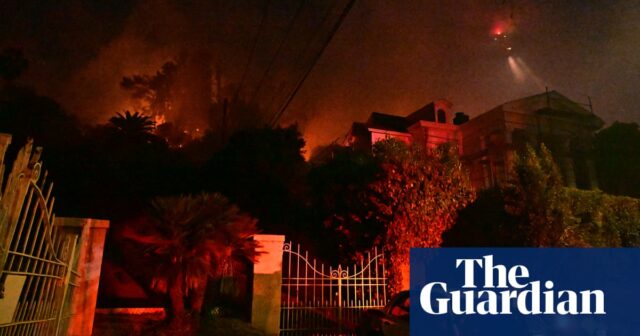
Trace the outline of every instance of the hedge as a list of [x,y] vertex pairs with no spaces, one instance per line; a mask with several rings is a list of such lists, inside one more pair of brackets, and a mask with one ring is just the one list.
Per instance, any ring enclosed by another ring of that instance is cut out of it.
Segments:
[[640,199],[606,194],[600,191],[589,191],[574,189],[568,189],[569,197],[573,214],[579,222],[578,230],[588,244],[594,247],[640,247]]

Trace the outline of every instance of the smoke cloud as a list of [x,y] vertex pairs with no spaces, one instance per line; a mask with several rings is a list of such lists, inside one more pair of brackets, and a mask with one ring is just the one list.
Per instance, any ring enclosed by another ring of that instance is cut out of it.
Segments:
[[[347,132],[352,122],[365,120],[372,111],[405,115],[438,98],[446,98],[453,102],[455,109],[475,116],[505,101],[540,92],[543,85],[558,91],[582,103],[591,95],[595,112],[609,122],[616,120],[632,121],[640,119],[637,89],[640,84],[640,2],[619,0],[599,3],[576,0],[549,2],[518,0],[496,1],[389,1],[358,1],[281,120],[284,124],[297,123],[302,127],[310,149],[336,140]],[[166,61],[184,59],[199,54],[210,54],[211,72],[220,71],[226,96],[233,96],[239,82],[243,82],[240,97],[255,97],[266,114],[255,119],[269,120],[309,62],[311,55],[299,53],[306,46],[319,51],[322,35],[313,44],[310,37],[319,26],[327,33],[331,23],[322,21],[329,12],[334,19],[346,1],[306,1],[292,32],[287,36],[287,26],[299,9],[300,2],[293,0],[270,1],[264,26],[260,25],[267,1],[206,1],[140,0],[121,4],[74,0],[44,3],[37,0],[13,0],[0,3],[0,47],[21,46],[32,62],[24,82],[61,101],[65,108],[87,122],[103,122],[116,112],[135,107],[128,94],[118,86],[123,76],[155,73]],[[512,67],[502,47],[496,45],[491,37],[493,30],[500,25],[508,27],[514,57]],[[513,66],[536,76],[522,81],[514,79]],[[256,90],[269,64],[273,66],[263,88]],[[286,36],[279,57],[273,57]],[[251,64],[247,67],[251,50],[255,50]]]

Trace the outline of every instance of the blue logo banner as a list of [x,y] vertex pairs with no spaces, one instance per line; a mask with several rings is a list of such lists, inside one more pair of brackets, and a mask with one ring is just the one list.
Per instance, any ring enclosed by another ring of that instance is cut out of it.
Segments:
[[640,249],[512,248],[435,248],[431,249],[412,249],[410,257],[411,286],[410,331],[412,336],[497,336],[501,335],[516,336],[640,336]]

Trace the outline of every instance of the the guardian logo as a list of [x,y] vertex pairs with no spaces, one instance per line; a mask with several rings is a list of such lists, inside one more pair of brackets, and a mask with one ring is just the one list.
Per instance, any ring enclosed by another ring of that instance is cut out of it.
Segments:
[[[523,265],[518,265],[508,268],[504,265],[494,264],[494,255],[487,255],[480,259],[455,259],[455,269],[463,270],[464,276],[464,283],[460,290],[449,290],[446,282],[432,282],[423,286],[420,292],[420,306],[427,314],[434,315],[452,314],[457,315],[508,315],[516,313],[524,315],[606,315],[605,308],[605,294],[603,290],[582,290],[578,292],[570,290],[556,290],[553,280],[539,281],[529,281],[530,276],[528,268]],[[483,278],[483,282],[478,282],[479,278]],[[482,272],[483,276],[476,276]]]

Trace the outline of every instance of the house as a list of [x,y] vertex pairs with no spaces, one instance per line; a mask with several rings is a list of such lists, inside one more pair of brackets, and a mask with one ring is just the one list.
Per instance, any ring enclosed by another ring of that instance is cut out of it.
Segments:
[[360,150],[370,150],[372,145],[383,139],[394,138],[407,143],[420,142],[430,149],[445,142],[453,142],[457,144],[462,162],[468,169],[472,184],[477,188],[486,188],[498,185],[506,181],[515,153],[525,148],[527,143],[535,145],[543,143],[550,149],[561,171],[567,186],[589,189],[594,189],[598,187],[591,155],[591,144],[593,133],[604,125],[602,119],[586,108],[555,91],[549,91],[543,93],[519,99],[502,104],[471,119],[462,112],[453,113],[452,103],[444,99],[437,100],[404,117],[374,112],[365,123],[357,122],[353,124],[344,144]]

